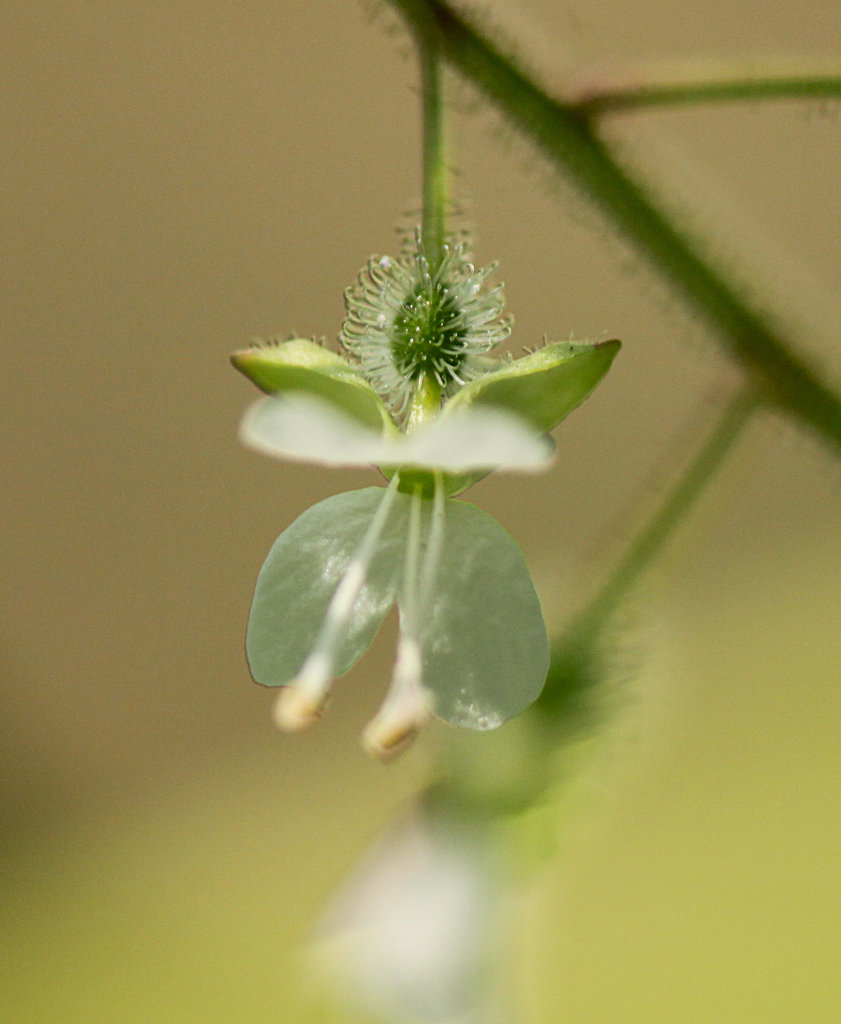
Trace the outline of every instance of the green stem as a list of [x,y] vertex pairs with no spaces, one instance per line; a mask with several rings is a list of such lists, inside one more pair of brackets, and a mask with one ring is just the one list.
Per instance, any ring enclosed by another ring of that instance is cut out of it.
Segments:
[[429,37],[419,36],[419,43],[422,89],[423,157],[423,195],[422,240],[424,251],[433,274],[437,271],[443,258],[447,196],[447,177],[443,91],[443,71],[435,43]]
[[673,284],[716,332],[725,346],[756,382],[765,399],[798,418],[841,449],[841,400],[801,357],[791,352],[783,336],[698,252],[693,241],[668,220],[638,182],[620,166],[586,119],[574,107],[554,101],[443,0],[391,0],[419,33],[436,39],[441,55],[475,83],[527,135],[636,246],[662,276]]
[[711,435],[684,472],[648,524],[644,527],[583,615],[592,622],[602,623],[613,613],[620,602],[635,585],[644,571],[649,566],[710,481],[758,405],[753,388],[745,388],[734,397],[721,416]]
[[417,382],[411,401],[406,427],[408,433],[426,421],[438,415],[441,409],[441,398],[442,394],[440,385],[430,376],[423,374]]
[[776,61],[754,62],[749,65],[721,62],[694,62],[672,67],[651,67],[623,72],[612,78],[609,74],[603,78],[595,76],[578,85],[573,84],[568,91],[571,108],[588,118],[610,113],[651,107],[734,101],[807,98],[824,99],[841,98],[841,70],[837,67],[805,67],[800,63]]
[[549,706],[556,704],[561,693],[569,687],[570,651],[574,651],[578,657],[590,658],[606,625],[620,603],[625,598],[652,563],[708,485],[759,404],[755,388],[746,385],[731,401],[721,416],[709,438],[687,467],[650,520],[637,535],[596,595],[585,608],[576,615],[553,644],[553,652],[546,687],[539,703]]
[[648,522],[637,536],[597,594],[554,640],[546,687],[534,705],[507,727],[489,735],[455,730],[448,732],[439,751],[440,773],[437,781],[427,794],[427,805],[460,820],[494,820],[544,799],[548,788],[557,780],[558,767],[551,756],[586,725],[592,725],[597,704],[592,693],[605,683],[606,671],[603,659],[605,627],[619,604],[650,566],[710,482],[759,404],[754,392],[746,386],[730,401],[708,438]]

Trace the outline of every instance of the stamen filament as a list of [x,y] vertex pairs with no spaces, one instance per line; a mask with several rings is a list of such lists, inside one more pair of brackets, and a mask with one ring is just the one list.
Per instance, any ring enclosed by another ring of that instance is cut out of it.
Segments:
[[349,563],[329,603],[324,621],[312,650],[295,678],[280,690],[274,709],[274,717],[278,726],[285,731],[296,731],[304,728],[317,718],[326,700],[334,673],[334,657],[338,641],[346,629],[356,601],[364,585],[371,562],[397,492],[400,474],[395,474],[385,491],[360,544]]
[[395,666],[389,691],[378,712],[364,730],[362,739],[365,750],[383,760],[388,760],[403,750],[413,738],[431,713],[431,702],[429,694],[422,684],[422,655],[419,643],[413,638],[401,633],[398,643]]
[[422,655],[420,637],[421,608],[418,578],[420,555],[422,520],[422,489],[416,485],[411,500],[400,612],[400,632],[394,669],[388,693],[384,702],[363,733],[363,744],[369,752],[382,759],[390,759],[412,739],[431,711],[431,699],[422,682]]
[[445,518],[445,495],[442,471],[436,470],[434,474],[434,483],[433,506],[427,546],[421,570],[418,598],[418,614],[421,621],[427,622],[431,610],[430,603],[435,585],[444,536]]

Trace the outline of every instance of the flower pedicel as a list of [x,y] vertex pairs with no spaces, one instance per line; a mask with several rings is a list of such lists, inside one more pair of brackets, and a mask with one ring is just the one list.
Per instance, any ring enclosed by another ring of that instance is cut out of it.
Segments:
[[333,679],[348,671],[363,653],[392,604],[398,602],[400,630],[390,689],[362,738],[367,749],[385,759],[400,750],[432,712],[457,727],[492,729],[528,706],[542,690],[550,656],[540,606],[520,549],[502,526],[484,512],[453,497],[495,469],[536,470],[548,464],[554,447],[546,434],[588,395],[607,371],[620,345],[617,340],[599,344],[553,343],[519,359],[494,359],[487,354],[510,334],[501,287],[483,289],[493,266],[476,271],[463,244],[445,246],[439,267],[431,270],[418,232],[397,259],[372,257],[346,295],[347,317],[340,336],[344,356],[302,339],[243,350],[231,357],[234,365],[267,394],[248,410],[240,430],[244,444],[275,457],[341,466],[378,465],[390,484],[332,496],[310,508],[278,537],[259,574],[248,625],[246,650],[254,680],[281,689],[274,716],[283,730],[303,729],[321,713]]

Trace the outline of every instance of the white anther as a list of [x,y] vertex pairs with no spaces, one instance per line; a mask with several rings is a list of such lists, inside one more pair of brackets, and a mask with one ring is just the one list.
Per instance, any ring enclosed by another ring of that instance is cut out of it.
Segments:
[[297,677],[287,686],[282,688],[274,707],[273,716],[278,727],[287,732],[299,731],[312,723],[319,715],[327,699],[332,673],[331,661],[326,652],[316,651],[308,657]]

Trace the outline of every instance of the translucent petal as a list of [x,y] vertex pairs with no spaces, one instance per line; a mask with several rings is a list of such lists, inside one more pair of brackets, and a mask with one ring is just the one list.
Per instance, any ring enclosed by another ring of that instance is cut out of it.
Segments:
[[323,401],[303,395],[291,395],[287,397],[262,399],[246,413],[240,432],[243,443],[273,457],[316,462],[334,466],[372,465],[403,466],[461,472],[482,469],[534,469],[546,465],[554,450],[551,441],[537,434],[520,419],[506,412],[487,408],[467,409],[451,414],[443,414],[409,434],[383,435],[351,419]]
[[493,728],[525,709],[542,691],[549,663],[549,649],[541,608],[521,551],[507,531],[494,519],[471,504],[449,500],[446,506],[446,528],[433,598],[423,629],[424,684],[435,694],[435,714],[455,725],[479,730]]
[[[313,505],[277,538],[259,574],[247,629],[246,648],[251,673],[257,682],[269,686],[286,685],[296,676],[317,640],[331,598],[359,546],[385,491],[376,487],[339,494]],[[369,646],[378,627],[395,598],[403,563],[403,546],[408,500],[395,502],[363,586],[334,654],[334,676],[346,672]]]
[[531,354],[503,364],[497,369],[470,382],[451,399],[448,407],[453,411],[463,408],[491,407],[506,410],[524,419],[541,434],[550,431],[588,396],[607,372],[620,346],[620,341],[612,340],[597,344],[552,343]]
[[314,395],[357,422],[377,431],[395,429],[387,409],[381,399],[357,369],[341,356],[311,341],[300,339],[294,339],[283,343],[251,348],[234,353],[231,357],[232,364],[267,394],[285,394],[294,393]]
[[371,429],[321,400],[302,395],[290,395],[280,398],[262,399],[251,406],[244,416],[240,430],[240,438],[245,445],[273,457],[300,461],[315,462],[330,466],[365,466],[378,463],[385,440],[377,429]]
[[[486,408],[475,408],[449,411],[445,406],[445,412],[405,437],[401,444],[399,464],[419,467],[438,468],[451,472],[463,472],[490,468],[537,469],[545,466],[552,458],[554,446],[550,439],[535,432],[523,419],[501,410]],[[383,457],[380,462],[389,462]]]
[[[486,990],[489,965],[495,946],[500,879],[494,874],[493,852],[484,830],[470,821],[435,820],[416,811],[410,819],[401,821],[383,837],[334,897],[316,932],[316,964],[323,976],[322,988],[333,994],[338,987],[346,1020],[348,1002],[368,1020],[409,1021],[419,1024],[467,1024],[481,1019],[473,1013]],[[502,1019],[492,1012],[483,1021]]]

